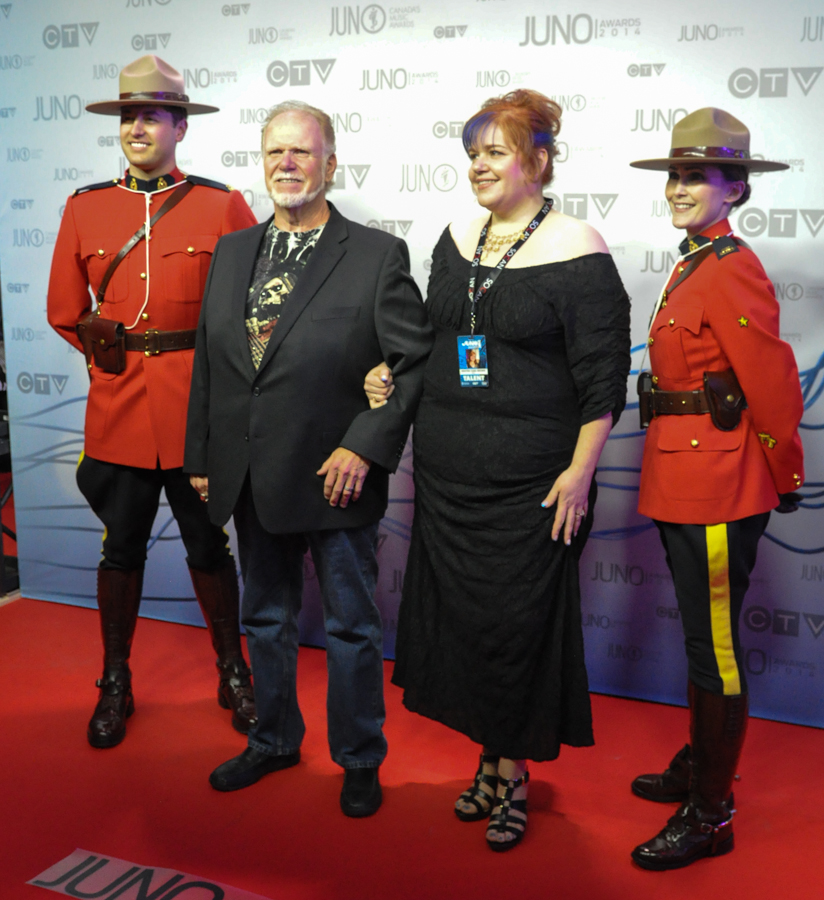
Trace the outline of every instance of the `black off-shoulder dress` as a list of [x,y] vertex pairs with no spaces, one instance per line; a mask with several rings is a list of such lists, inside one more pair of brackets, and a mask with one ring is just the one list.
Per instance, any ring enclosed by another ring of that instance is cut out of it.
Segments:
[[556,477],[570,464],[581,425],[611,412],[616,421],[624,406],[629,365],[629,300],[610,255],[598,254],[528,268],[506,269],[478,307],[476,332],[486,335],[490,383],[488,388],[462,388],[458,373],[457,336],[469,334],[468,261],[461,256],[447,228],[434,250],[427,307],[436,335],[413,433],[416,500],[412,535],[399,617],[393,682],[403,688],[406,707],[462,732],[491,752],[511,758],[549,760],[558,757],[561,743],[587,747],[593,740],[581,621],[578,561],[592,524],[595,488],[591,490],[588,515],[571,547],[550,538],[555,509],[540,506]]

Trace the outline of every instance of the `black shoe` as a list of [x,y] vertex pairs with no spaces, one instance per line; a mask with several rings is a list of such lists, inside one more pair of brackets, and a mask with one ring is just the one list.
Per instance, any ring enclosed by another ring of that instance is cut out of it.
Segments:
[[705,857],[725,855],[734,849],[734,838],[732,824],[733,810],[722,806],[723,817],[708,816],[692,801],[687,801],[669,820],[666,826],[656,837],[634,849],[631,854],[634,861],[644,869],[659,871],[681,868]]
[[364,817],[374,814],[380,806],[382,801],[382,794],[377,767],[371,768],[350,768],[345,770],[344,783],[340,799],[341,808],[345,815],[352,817]]
[[250,786],[266,775],[296,765],[300,760],[300,752],[275,756],[261,752],[248,746],[240,755],[229,760],[216,768],[209,777],[209,782],[214,789],[225,792],[237,790]]

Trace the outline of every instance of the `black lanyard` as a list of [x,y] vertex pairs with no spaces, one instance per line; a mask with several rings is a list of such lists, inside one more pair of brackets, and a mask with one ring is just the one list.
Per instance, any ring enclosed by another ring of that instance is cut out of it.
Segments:
[[507,251],[494,269],[481,285],[476,292],[475,287],[477,272],[488,231],[492,221],[491,215],[481,232],[478,245],[471,264],[471,272],[468,289],[468,294],[471,306],[470,321],[470,334],[474,336],[477,303],[489,290],[512,258],[539,226],[552,208],[553,200],[548,198],[538,214],[524,230],[518,241]]

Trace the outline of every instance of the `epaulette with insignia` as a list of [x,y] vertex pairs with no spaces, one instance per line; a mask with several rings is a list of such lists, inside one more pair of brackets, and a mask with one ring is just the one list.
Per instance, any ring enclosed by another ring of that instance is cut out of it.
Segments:
[[731,253],[735,253],[739,252],[739,247],[731,236],[727,235],[723,235],[713,239],[712,244],[713,249],[718,259],[720,259]]
[[72,196],[76,196],[80,194],[88,192],[116,186],[120,181],[120,179],[115,178],[103,182],[92,184],[78,188],[73,192]]
[[190,174],[185,177],[187,181],[195,185],[209,187],[228,192],[232,190],[232,188],[224,183],[219,182]]

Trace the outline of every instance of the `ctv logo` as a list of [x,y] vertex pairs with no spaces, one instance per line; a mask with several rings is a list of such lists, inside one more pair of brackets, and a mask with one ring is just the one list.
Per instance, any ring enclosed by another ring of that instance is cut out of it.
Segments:
[[238,16],[248,14],[251,4],[247,3],[243,4],[223,4],[222,11],[223,16]]
[[50,395],[52,384],[56,390],[58,394],[62,394],[69,377],[68,375],[63,375],[36,373],[20,372],[17,378],[17,387],[23,393],[32,393],[44,395]]
[[153,50],[158,48],[158,42],[163,49],[168,45],[171,35],[170,33],[156,34],[134,35],[131,42],[132,48],[137,51],[146,50]]
[[226,151],[221,154],[221,163],[226,167],[249,167],[250,161],[254,165],[259,165],[262,157],[262,151],[252,150],[254,151]]
[[771,630],[773,634],[792,637],[798,637],[801,620],[802,616],[814,638],[818,638],[824,630],[824,615],[815,613],[776,609],[771,612],[764,606],[751,606],[745,611],[744,618],[745,623],[751,631],[759,633]]
[[758,96],[765,98],[788,96],[790,70],[805,96],[809,94],[819,78],[824,67],[800,67],[790,69],[786,68],[761,68],[758,73],[748,68],[739,68],[732,73],[728,81],[728,88],[735,97],[743,99],[750,97],[758,91]]
[[651,77],[653,72],[657,75],[661,75],[666,65],[665,63],[659,63],[657,64],[632,64],[628,67],[627,72],[630,77]]
[[552,199],[555,209],[582,220],[588,220],[589,200],[590,198],[601,217],[604,220],[613,207],[619,195],[615,194],[584,194],[572,193],[563,195],[563,200],[557,195],[550,193],[546,196]]
[[357,188],[361,188],[372,165],[366,164],[364,165],[342,165],[337,168],[335,172],[335,176],[331,188],[345,190],[346,188],[346,169],[348,171]]
[[378,229],[394,235],[398,234],[404,237],[407,235],[413,223],[413,220],[377,220],[373,219],[366,222],[367,227]]
[[80,46],[80,34],[82,33],[88,45],[92,44],[100,22],[88,22],[86,23],[57,25],[47,25],[42,34],[43,42],[48,49],[55,49],[59,47],[68,48],[76,48]]
[[305,86],[311,84],[311,73],[313,68],[320,81],[325,84],[337,59],[300,60],[287,62],[278,60],[273,62],[268,66],[266,74],[267,80],[273,87],[294,86]]
[[742,236],[749,237],[758,237],[767,232],[767,237],[786,238],[797,238],[797,228],[799,215],[805,224],[812,237],[816,237],[824,225],[824,209],[771,209],[766,212],[756,207],[744,207],[738,215],[738,229]]
[[462,37],[466,32],[468,25],[460,25],[458,26],[437,26],[434,30],[434,37],[437,39],[453,39],[457,37]]

